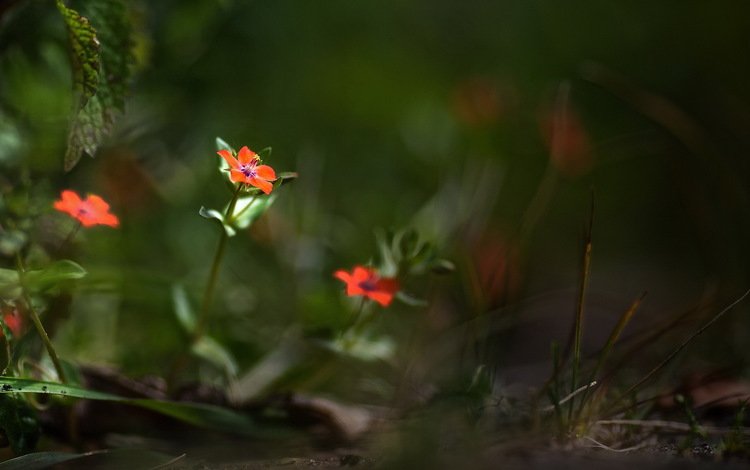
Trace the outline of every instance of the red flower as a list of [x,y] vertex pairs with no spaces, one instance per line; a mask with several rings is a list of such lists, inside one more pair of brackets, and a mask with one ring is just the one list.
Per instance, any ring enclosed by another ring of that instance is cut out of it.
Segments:
[[2,317],[4,322],[14,337],[18,338],[23,331],[23,320],[20,314],[16,308],[10,307],[4,307],[2,310]]
[[393,278],[383,278],[378,275],[374,269],[360,266],[355,266],[351,274],[343,270],[335,271],[334,276],[347,284],[347,296],[353,296],[362,295],[373,300],[386,307],[390,304],[395,294],[399,289],[399,285],[397,279]]
[[257,154],[252,151],[245,146],[243,146],[238,153],[236,159],[229,150],[221,150],[217,152],[230,165],[230,181],[248,184],[258,188],[266,194],[268,194],[272,191],[273,185],[269,182],[276,179],[275,171],[270,166],[264,165],[259,165],[260,159]]
[[100,224],[115,227],[119,226],[119,219],[114,215],[109,212],[109,205],[101,197],[91,194],[87,195],[86,199],[82,200],[78,194],[70,190],[64,190],[61,194],[61,199],[54,202],[54,208],[58,210],[66,213],[80,222],[84,227],[88,227]]

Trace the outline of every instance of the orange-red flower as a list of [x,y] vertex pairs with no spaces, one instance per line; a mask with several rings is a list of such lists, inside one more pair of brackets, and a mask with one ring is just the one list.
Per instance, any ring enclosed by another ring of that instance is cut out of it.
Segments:
[[243,146],[238,153],[236,159],[229,150],[221,150],[217,152],[230,166],[230,180],[233,182],[248,184],[258,188],[266,194],[268,194],[272,191],[273,185],[269,182],[276,179],[275,171],[269,165],[260,165],[260,159],[258,155],[247,147]]
[[341,270],[335,272],[333,276],[347,284],[347,296],[353,296],[362,295],[386,307],[390,304],[395,294],[399,289],[399,284],[396,278],[386,278],[380,277],[374,269],[360,266],[355,266],[351,273]]
[[87,195],[86,199],[82,200],[76,192],[69,190],[64,190],[61,194],[61,199],[54,202],[54,208],[58,210],[66,213],[80,222],[84,227],[88,227],[101,224],[113,227],[119,226],[119,219],[113,214],[109,213],[109,205],[101,197],[91,194]]
[[14,307],[7,306],[2,308],[2,317],[4,322],[15,338],[19,337],[23,331],[23,320],[19,311]]

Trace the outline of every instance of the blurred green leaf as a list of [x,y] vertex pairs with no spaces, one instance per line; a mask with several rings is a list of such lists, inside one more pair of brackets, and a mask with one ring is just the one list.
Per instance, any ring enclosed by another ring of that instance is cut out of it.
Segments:
[[402,291],[400,291],[395,294],[395,297],[404,303],[410,306],[417,307],[423,307],[428,305],[428,302],[424,300],[410,295]]
[[62,463],[75,460],[76,468],[89,468],[92,464],[94,468],[158,468],[180,459],[160,452],[142,449],[107,449],[83,453],[53,452],[40,452],[23,455],[0,463],[0,470],[39,470],[49,468]]
[[233,212],[228,222],[236,229],[244,229],[248,227],[268,210],[277,197],[277,193],[273,192],[269,195],[265,196],[255,195],[246,197],[242,197],[238,199]]
[[195,331],[196,319],[195,314],[190,304],[185,288],[179,284],[172,284],[172,298],[175,315],[180,323],[187,333],[191,334]]
[[371,338],[359,333],[349,333],[336,340],[324,343],[327,348],[337,353],[365,361],[386,360],[391,359],[395,351],[395,344],[392,338],[385,336],[375,338]]
[[199,215],[207,219],[213,219],[218,221],[222,226],[227,233],[228,237],[233,237],[236,233],[233,227],[224,221],[224,215],[218,211],[213,209],[208,209],[202,206],[199,210]]
[[17,230],[8,230],[0,234],[0,253],[8,257],[12,257],[24,247],[28,239],[28,238],[24,232]]
[[216,149],[217,151],[224,150],[228,150],[234,154],[236,154],[236,152],[234,148],[230,146],[227,142],[220,137],[217,136],[215,140]]
[[236,377],[238,372],[238,366],[235,359],[227,349],[213,338],[204,335],[198,341],[193,344],[192,349],[193,353],[220,369],[230,378]]
[[22,292],[20,286],[19,276],[17,271],[8,269],[0,268],[0,297],[7,300],[14,299],[20,297]]
[[48,468],[56,464],[72,460],[78,459],[87,454],[78,454],[63,452],[39,452],[35,453],[31,453],[0,462],[0,470],[39,470]]
[[443,259],[435,259],[431,265],[431,269],[433,273],[440,274],[447,274],[451,273],[455,271],[455,264],[449,260]]
[[196,426],[238,435],[255,436],[263,435],[265,431],[259,428],[251,418],[228,409],[206,404],[147,399],[132,399],[71,385],[11,377],[0,377],[0,394],[17,393],[26,393],[49,394],[69,397],[118,402],[132,405],[151,410]]
[[272,147],[266,147],[256,153],[261,160],[264,160],[271,157],[272,153]]
[[27,271],[24,275],[25,282],[28,288],[33,291],[42,292],[68,281],[80,279],[86,276],[86,270],[76,263],[69,260],[58,260],[42,270]]

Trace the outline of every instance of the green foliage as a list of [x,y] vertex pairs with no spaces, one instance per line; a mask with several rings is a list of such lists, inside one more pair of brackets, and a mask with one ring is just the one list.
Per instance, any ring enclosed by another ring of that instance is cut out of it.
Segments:
[[136,406],[147,409],[166,415],[195,426],[239,435],[252,436],[259,436],[265,434],[250,418],[227,409],[211,405],[194,403],[147,399],[133,399],[87,389],[78,386],[20,378],[8,377],[0,377],[0,394],[25,393],[31,393],[116,402]]
[[55,452],[40,452],[23,455],[0,463],[0,470],[38,470],[53,468],[59,464],[71,462],[70,466],[66,465],[64,467],[68,468],[74,464],[78,468],[162,468],[179,459],[173,456],[145,449],[108,449],[83,453]]
[[[23,280],[29,290],[33,293],[43,293],[52,289],[66,287],[68,282],[80,279],[86,275],[86,271],[78,264],[69,260],[59,260],[40,270],[31,270],[24,273]],[[22,283],[18,271],[4,268],[0,268],[0,298],[10,300],[19,298],[22,294]]]
[[0,395],[0,424],[8,440],[13,451],[17,455],[25,454],[33,451],[40,436],[41,430],[35,412],[26,401],[15,395]]
[[74,84],[78,96],[68,137],[68,146],[64,161],[64,170],[69,171],[77,164],[83,153],[92,156],[112,129],[118,113],[123,113],[132,60],[131,29],[125,5],[121,0],[96,0],[83,3],[82,10],[85,16],[65,6],[62,0],[57,0],[57,6],[64,18],[68,29],[73,60]]

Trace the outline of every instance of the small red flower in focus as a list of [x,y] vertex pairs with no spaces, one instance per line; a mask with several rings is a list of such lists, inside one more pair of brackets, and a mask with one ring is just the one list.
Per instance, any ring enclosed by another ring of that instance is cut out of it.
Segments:
[[85,227],[90,227],[96,225],[106,225],[112,227],[119,227],[119,219],[114,215],[109,212],[109,204],[104,201],[101,197],[91,194],[87,195],[86,199],[82,200],[78,194],[70,190],[64,190],[61,194],[61,199],[54,202],[54,208],[58,210],[66,213],[77,220]]
[[374,269],[360,266],[356,266],[351,273],[341,270],[335,272],[333,276],[347,284],[347,296],[353,296],[362,295],[386,307],[390,304],[395,294],[399,289],[399,285],[397,279],[393,278],[383,278],[378,275]]
[[20,313],[16,308],[12,307],[4,307],[2,310],[2,318],[4,322],[15,338],[19,337],[23,331],[23,320]]
[[236,159],[229,150],[221,150],[217,152],[230,166],[230,181],[247,184],[258,188],[266,194],[270,194],[272,190],[273,186],[270,182],[276,179],[275,171],[269,165],[260,165],[260,159],[256,153],[250,150],[247,146],[243,146],[238,153]]

